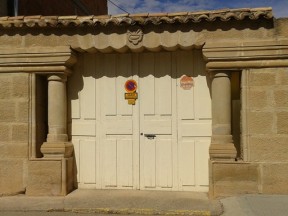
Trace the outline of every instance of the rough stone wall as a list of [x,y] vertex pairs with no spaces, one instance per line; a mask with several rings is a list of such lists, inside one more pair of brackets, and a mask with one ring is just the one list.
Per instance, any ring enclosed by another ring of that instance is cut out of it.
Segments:
[[0,195],[20,193],[25,191],[25,173],[28,156],[29,128],[29,74],[19,73],[0,73]]
[[277,36],[279,38],[283,37],[286,38],[288,37],[288,18],[280,18],[276,20],[275,19],[275,24],[274,24],[276,32],[277,35],[274,36]]

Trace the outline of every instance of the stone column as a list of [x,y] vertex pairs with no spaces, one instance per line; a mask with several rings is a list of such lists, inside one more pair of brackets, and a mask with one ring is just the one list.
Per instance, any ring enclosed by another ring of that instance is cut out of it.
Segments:
[[73,150],[73,144],[68,142],[67,127],[67,106],[66,83],[67,79],[66,75],[49,75],[48,78],[48,127],[49,129],[47,137],[47,142],[43,143],[42,148],[41,146],[41,151],[45,157],[71,157]]
[[235,160],[237,154],[236,149],[233,143],[231,132],[231,83],[229,73],[228,71],[218,71],[216,72],[212,72],[213,79],[212,80],[212,135],[210,148],[209,150],[211,160],[219,159],[230,160]]

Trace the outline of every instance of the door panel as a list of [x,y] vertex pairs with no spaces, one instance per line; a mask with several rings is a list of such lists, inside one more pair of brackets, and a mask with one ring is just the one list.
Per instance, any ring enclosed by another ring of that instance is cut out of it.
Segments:
[[99,172],[98,168],[99,164],[97,160],[97,146],[98,144],[96,134],[96,99],[97,101],[96,92],[96,81],[95,77],[96,71],[96,66],[95,56],[91,55],[79,55],[79,64],[76,65],[74,73],[68,78],[68,108],[71,118],[68,126],[69,132],[72,136],[72,142],[74,145],[75,161],[77,166],[75,170],[77,175],[78,188],[96,188],[97,182],[97,172]]
[[[104,61],[100,67],[103,71],[101,71],[101,76],[103,73],[103,76],[99,78],[100,80],[101,90],[104,92],[101,92],[101,100],[96,101],[101,103],[101,108],[103,108],[99,110],[105,109],[105,113],[101,115],[101,119],[103,115],[106,116],[116,116],[117,114],[117,100],[116,87],[117,83],[116,74],[116,57],[118,57],[114,54],[110,55],[105,55],[103,59]],[[102,94],[105,93],[105,95]]]
[[[166,116],[163,118],[162,119],[158,116],[153,116],[155,118],[151,118],[152,116],[144,116],[144,120],[145,121],[141,122],[142,126],[142,131],[146,134],[171,135],[172,131],[172,124],[171,119],[164,119]],[[159,117],[160,118],[156,120],[157,117]],[[148,119],[153,119],[151,120]]]
[[104,131],[105,131],[106,135],[132,135],[133,131],[133,121],[130,119],[120,119],[114,120],[117,118],[113,118],[109,117],[110,118],[106,118]]
[[96,58],[92,55],[88,55],[83,59],[84,63],[84,73],[83,82],[85,83],[85,87],[83,90],[83,95],[82,93],[83,98],[83,102],[88,102],[89,100],[89,106],[86,106],[86,104],[82,104],[83,111],[82,111],[84,119],[87,120],[91,119],[91,120],[96,118],[96,111],[95,113],[96,107],[96,95],[95,97],[96,89],[96,84],[95,79],[92,75],[96,74],[95,73],[95,67],[94,58]]
[[172,188],[173,186],[173,167],[172,146],[174,143],[173,144],[171,138],[167,137],[168,138],[162,137],[161,139],[161,137],[156,140],[156,155],[157,163],[156,161],[157,177],[157,185],[155,186],[162,188]]
[[117,142],[117,176],[118,180],[117,184],[123,187],[132,187],[133,185],[133,150],[132,152],[133,147],[133,143],[132,139],[122,139]]
[[195,149],[196,154],[195,155],[195,172],[196,180],[199,186],[206,186],[209,184],[208,175],[209,170],[208,169],[209,165],[208,163],[209,153],[210,139],[205,139],[201,140],[197,140],[196,142]]
[[[177,142],[172,138],[175,134],[172,122],[176,115],[173,115],[173,110],[175,114],[175,104],[171,103],[174,100],[172,92],[172,85],[176,83],[172,80],[172,64],[171,53],[164,53],[156,54],[151,53],[140,55],[139,62],[139,86],[142,86],[139,90],[140,108],[140,129],[141,133],[140,142],[140,187],[143,189],[147,189],[151,188],[158,189],[173,188],[173,161],[173,146],[177,145]],[[149,156],[149,152],[151,152],[152,159]]]
[[[137,145],[137,140],[133,140],[132,137],[134,133],[133,124],[138,124],[134,122],[133,113],[133,106],[128,104],[124,97],[125,90],[124,89],[124,85],[127,80],[133,78],[132,69],[132,54],[124,54],[122,55],[110,54],[105,56],[104,67],[103,65],[104,75],[100,79],[101,89],[105,89],[105,91],[101,91],[101,94],[99,102],[100,106],[100,116],[101,128],[97,129],[100,131],[100,151],[106,152],[100,155],[101,170],[100,173],[102,181],[101,188],[132,188],[136,183],[134,185],[134,175],[136,175],[133,164],[137,157],[133,157],[133,149],[134,145]],[[104,104],[100,102],[104,100]]]
[[142,106],[141,109],[143,113],[148,116],[150,115],[153,116],[155,115],[155,89],[154,68],[154,57],[155,56],[150,53],[144,53],[139,56],[139,60],[140,58],[141,60],[139,63],[139,74],[141,81],[141,85],[139,85],[139,92],[141,92],[141,95],[139,95],[139,100],[140,102],[145,104],[149,104],[149,106]]
[[[211,126],[211,101],[209,89],[210,85],[209,77],[205,72],[205,65],[203,60],[201,57],[201,51],[196,50],[193,52],[188,52],[182,51],[177,53],[176,60],[177,58],[177,102],[178,116],[177,120],[178,124],[178,141],[179,149],[178,153],[179,169],[179,190],[188,190],[207,191],[208,189],[208,164],[210,139],[212,131]],[[183,89],[179,84],[183,76],[193,77],[193,87],[189,89]]]
[[179,157],[179,176],[181,176],[179,184],[185,186],[194,186],[195,184],[195,161],[193,156],[195,155],[195,141],[191,139],[191,140],[179,142],[179,155],[182,157]]
[[95,155],[96,151],[95,146],[96,148],[95,141],[93,140],[81,140],[80,143],[80,166],[80,171],[81,181],[86,184],[95,184],[96,180],[96,160]]
[[101,162],[103,163],[102,176],[103,186],[106,187],[117,187],[117,140],[115,139],[106,139],[103,146],[102,145],[102,150],[103,156],[102,154]]
[[141,148],[141,159],[140,163],[141,165],[140,170],[141,168],[140,185],[141,189],[150,188],[155,188],[156,186],[156,165],[155,167],[156,161],[156,140],[154,139],[144,139],[141,144],[146,147]]
[[[158,53],[156,58],[154,53],[153,55],[155,59],[154,74],[155,89],[154,92],[150,92],[151,94],[155,94],[155,106],[154,108],[156,112],[156,115],[162,116],[163,115],[171,115],[172,113],[172,81],[171,77],[172,73],[171,62],[171,53]],[[150,104],[142,104],[141,102],[142,108],[143,106],[147,106]],[[146,112],[142,114],[146,115]],[[142,78],[145,79],[145,77]]]
[[128,104],[123,95],[125,94],[124,87],[125,83],[128,79],[132,79],[132,55],[130,54],[125,54],[121,55],[117,55],[116,70],[116,87],[115,91],[117,96],[117,115],[122,116],[132,116],[133,112],[132,110],[133,106],[129,105]]

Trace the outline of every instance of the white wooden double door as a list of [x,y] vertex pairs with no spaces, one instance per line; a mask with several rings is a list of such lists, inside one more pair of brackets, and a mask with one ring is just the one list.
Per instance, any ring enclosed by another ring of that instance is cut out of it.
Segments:
[[[209,90],[209,82],[204,71],[204,65],[200,51],[180,51],[172,52],[129,54],[82,54],[73,75],[68,81],[68,91],[71,104],[71,113],[72,119],[71,126],[72,140],[74,145],[77,168],[78,187],[83,188],[116,189],[138,189],[192,191],[208,191],[208,154],[211,132],[211,106]],[[130,105],[124,97],[125,91],[124,84],[129,79],[134,79],[138,84],[136,105]],[[180,83],[183,76],[193,77],[194,86],[189,89],[184,89]]]

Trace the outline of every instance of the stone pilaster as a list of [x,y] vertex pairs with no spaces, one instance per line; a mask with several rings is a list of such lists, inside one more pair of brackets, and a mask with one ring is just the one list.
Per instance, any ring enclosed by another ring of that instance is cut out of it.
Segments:
[[212,82],[212,132],[211,145],[209,151],[211,159],[215,159],[234,160],[237,154],[236,149],[233,143],[231,132],[231,83],[229,73],[229,71],[218,71],[216,72],[212,72],[213,79]]
[[49,131],[47,137],[47,142],[43,143],[42,148],[41,146],[41,151],[45,157],[62,157],[66,158],[71,157],[73,151],[73,147],[72,143],[68,142],[67,127],[67,106],[66,83],[67,79],[66,75],[58,75],[54,74],[48,76],[48,125]]

